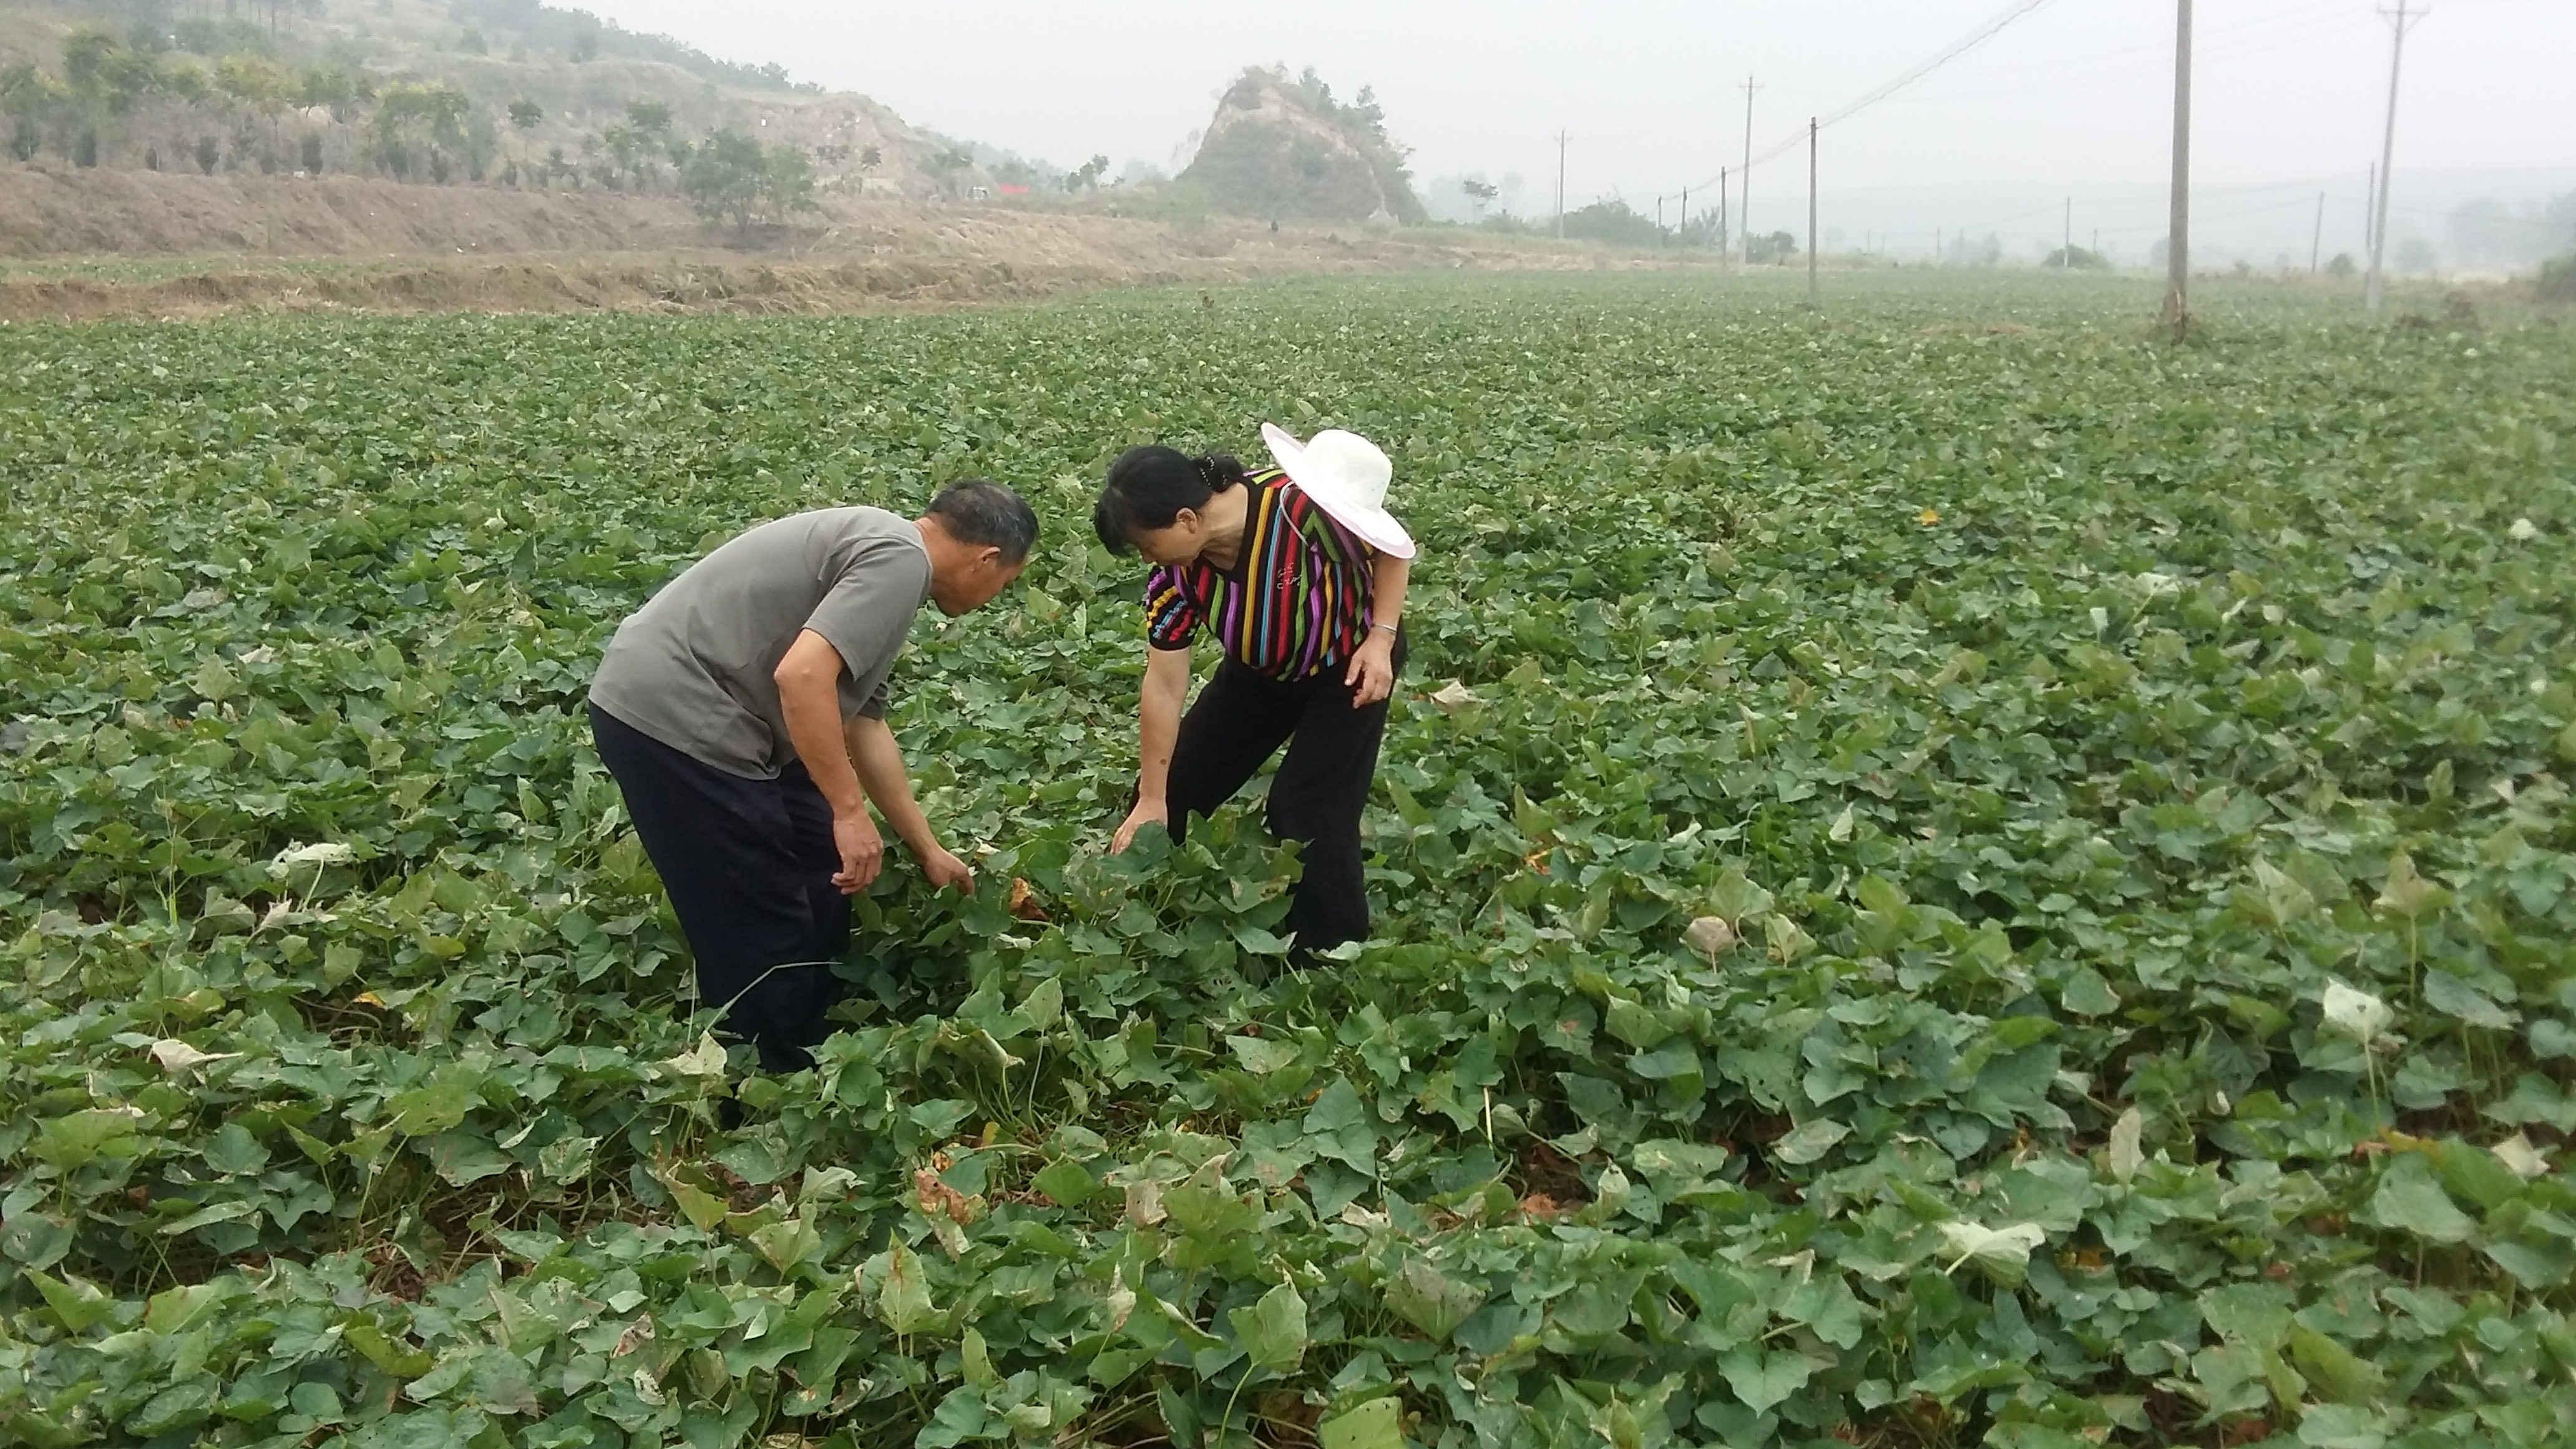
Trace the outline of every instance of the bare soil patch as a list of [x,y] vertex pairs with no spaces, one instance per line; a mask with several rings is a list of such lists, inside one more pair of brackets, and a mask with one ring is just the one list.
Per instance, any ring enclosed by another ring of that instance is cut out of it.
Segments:
[[1670,258],[1463,231],[1288,227],[1221,218],[1169,221],[1069,211],[888,201],[839,203],[809,225],[744,233],[702,225],[676,197],[410,185],[358,178],[205,177],[0,166],[0,258],[0,320],[197,316],[235,310],[841,312],[1027,299],[1098,287],[1216,283],[1293,274],[1445,269],[1601,269],[1675,265]]

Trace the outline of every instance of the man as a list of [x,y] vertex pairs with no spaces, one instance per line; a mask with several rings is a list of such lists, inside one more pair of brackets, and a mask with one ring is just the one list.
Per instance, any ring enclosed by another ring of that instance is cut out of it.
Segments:
[[1020,574],[1037,535],[1036,516],[1018,493],[989,481],[965,480],[945,488],[917,521],[872,506],[818,510],[760,525],[724,544],[663,588],[618,628],[589,692],[594,739],[669,894],[695,959],[700,1003],[724,1009],[724,1030],[755,1043],[765,1071],[810,1067],[836,988],[831,966],[847,943],[851,897],[877,879],[885,846],[868,804],[912,851],[934,886],[973,889],[970,869],[941,845],[915,801],[897,744],[884,721],[888,672],[925,597],[953,617],[988,603]]

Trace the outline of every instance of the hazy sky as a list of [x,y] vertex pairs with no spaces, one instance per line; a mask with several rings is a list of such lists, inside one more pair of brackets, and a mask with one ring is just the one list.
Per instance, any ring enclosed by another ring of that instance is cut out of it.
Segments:
[[[1758,79],[1753,135],[1757,152],[1876,87],[2011,8],[2002,0],[1595,0],[1588,4],[1487,0],[1307,0],[1259,5],[1163,0],[1087,3],[993,0],[891,5],[825,0],[586,0],[627,27],[669,33],[725,58],[784,62],[797,78],[873,95],[915,123],[1068,165],[1093,152],[1172,166],[1231,76],[1247,62],[1315,66],[1344,98],[1371,83],[1421,179],[1472,171],[1525,179],[1524,211],[1552,210],[1558,128],[1565,128],[1568,205],[1615,193],[1651,212],[1655,196],[1706,180],[1743,152],[1746,72]],[[2053,0],[1890,100],[1824,132],[1826,203],[1959,183],[2007,183],[2002,192],[2113,191],[2161,181],[2169,163],[2173,5],[2169,0]],[[2391,34],[2375,0],[2199,0],[2194,160],[2213,218],[2348,184],[2357,216],[2363,169],[2377,158]],[[2576,168],[2576,0],[2439,0],[2407,41],[2397,148],[2402,207],[2406,169]],[[1756,221],[1803,221],[1804,152],[1754,170]],[[2109,220],[2132,230],[2154,219],[2122,214]]]

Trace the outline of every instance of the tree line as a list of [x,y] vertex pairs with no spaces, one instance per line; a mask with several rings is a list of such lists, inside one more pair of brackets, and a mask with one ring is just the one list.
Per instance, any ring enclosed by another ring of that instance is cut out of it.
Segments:
[[[326,62],[292,65],[247,49],[206,58],[148,39],[166,33],[138,28],[130,39],[93,27],[68,36],[59,74],[22,61],[0,70],[0,126],[10,158],[26,163],[51,154],[77,167],[140,166],[145,169],[318,174],[332,170],[438,184],[458,181],[678,191],[710,219],[773,220],[813,205],[815,170],[805,150],[719,130],[693,142],[678,135],[667,103],[631,100],[621,120],[581,139],[573,157],[558,143],[540,154],[526,140],[547,117],[538,103],[522,97],[495,111],[449,82],[381,79],[362,67]],[[166,32],[181,38],[228,38],[227,23]],[[872,146],[855,159],[864,171],[882,160]]]

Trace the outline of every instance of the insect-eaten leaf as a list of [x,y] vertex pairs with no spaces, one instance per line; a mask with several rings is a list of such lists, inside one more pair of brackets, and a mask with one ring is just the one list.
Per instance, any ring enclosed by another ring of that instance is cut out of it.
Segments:
[[1404,1449],[1405,1444],[1401,1424],[1401,1403],[1396,1397],[1388,1396],[1368,1400],[1343,1413],[1321,1421],[1316,1428],[1317,1449]]
[[2018,1285],[2026,1274],[2030,1253],[2046,1241],[2045,1231],[2036,1223],[2025,1222],[1993,1227],[1955,1219],[1937,1226],[1947,1252],[1955,1256],[1946,1269],[1952,1272],[1964,1264],[1973,1263],[1992,1278],[2008,1285]]
[[2367,1047],[2387,1028],[2393,1019],[2391,1010],[2380,997],[2357,990],[2338,981],[2328,983],[2322,998],[2323,1019],[2326,1025]]

